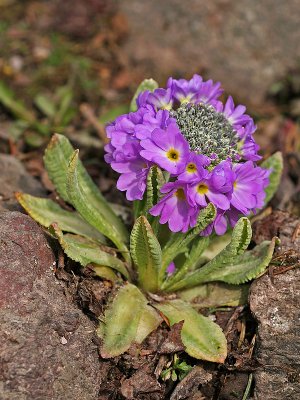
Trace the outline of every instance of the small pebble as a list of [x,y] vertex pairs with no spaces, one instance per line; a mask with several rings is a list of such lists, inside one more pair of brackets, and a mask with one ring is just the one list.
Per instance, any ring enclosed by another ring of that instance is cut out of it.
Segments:
[[62,344],[64,345],[68,343],[67,339],[65,337],[61,337],[61,344]]

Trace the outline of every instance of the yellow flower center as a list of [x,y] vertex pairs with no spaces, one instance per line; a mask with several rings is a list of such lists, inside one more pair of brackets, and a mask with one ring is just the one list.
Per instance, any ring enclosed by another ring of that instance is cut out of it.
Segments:
[[201,195],[205,195],[208,191],[208,186],[204,184],[199,184],[197,187],[197,192]]
[[181,105],[182,104],[186,104],[190,103],[191,99],[191,96],[188,96],[180,98]]
[[167,158],[171,161],[175,162],[179,160],[180,156],[179,152],[176,149],[172,148],[168,150],[167,154]]
[[197,170],[197,168],[195,164],[193,163],[189,163],[186,167],[186,171],[189,173],[195,173]]
[[166,110],[170,111],[172,108],[172,104],[171,102],[169,103],[165,103],[160,106],[160,108]]
[[180,188],[175,192],[175,196],[180,200],[185,200],[186,197],[185,196],[184,190],[181,188]]
[[236,180],[233,184],[234,189],[236,189],[237,185],[237,181]]

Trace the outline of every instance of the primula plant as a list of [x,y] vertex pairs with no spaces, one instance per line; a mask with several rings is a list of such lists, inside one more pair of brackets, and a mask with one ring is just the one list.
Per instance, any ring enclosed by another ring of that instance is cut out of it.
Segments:
[[119,175],[117,189],[126,192],[127,199],[133,202],[134,224],[130,233],[101,194],[89,176],[67,138],[59,134],[54,135],[46,151],[44,159],[47,171],[60,197],[75,208],[74,212],[62,208],[52,200],[38,198],[25,194],[17,194],[18,200],[32,217],[56,236],[68,257],[93,269],[98,276],[114,282],[116,288],[99,323],[98,333],[102,340],[101,354],[105,359],[126,352],[133,343],[140,343],[164,321],[171,326],[182,321],[181,338],[186,351],[191,357],[216,362],[224,362],[226,355],[226,340],[221,328],[208,317],[203,316],[193,308],[192,300],[207,291],[216,297],[209,303],[215,306],[236,304],[227,293],[237,293],[239,285],[249,281],[263,273],[271,260],[276,240],[264,242],[247,251],[251,238],[250,218],[267,204],[277,188],[282,168],[281,154],[277,153],[258,165],[261,158],[253,134],[256,127],[242,105],[235,106],[231,96],[224,103],[219,99],[222,93],[221,84],[203,80],[195,74],[191,81],[169,78],[166,89],[160,88],[154,80],[145,80],[138,89],[131,104],[131,112],[120,116],[107,126],[107,142],[105,159]]

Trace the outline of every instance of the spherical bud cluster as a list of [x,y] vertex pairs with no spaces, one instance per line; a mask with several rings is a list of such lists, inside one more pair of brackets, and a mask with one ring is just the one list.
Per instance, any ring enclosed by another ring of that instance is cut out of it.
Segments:
[[269,171],[257,166],[256,162],[261,158],[257,153],[259,148],[254,139],[253,134],[256,128],[251,117],[245,113],[246,109],[243,105],[235,106],[230,96],[224,104],[218,99],[222,93],[221,85],[210,80],[205,82],[199,75],[194,75],[191,80],[169,78],[166,88],[159,88],[153,92],[145,91],[140,94],[137,100],[137,111],[119,117],[107,127],[107,135],[111,142],[105,147],[106,153],[105,158],[114,170],[121,174],[117,183],[118,190],[126,191],[127,200],[142,200],[146,189],[147,174],[152,165],[157,165],[170,176],[169,182],[160,189],[164,196],[157,204],[149,210],[150,214],[159,217],[162,224],[167,223],[172,232],[185,232],[195,225],[200,210],[210,202],[217,208],[217,218],[202,234],[209,235],[214,229],[218,235],[225,233],[228,225],[234,226],[240,216],[254,213],[264,205],[265,189],[269,182]]

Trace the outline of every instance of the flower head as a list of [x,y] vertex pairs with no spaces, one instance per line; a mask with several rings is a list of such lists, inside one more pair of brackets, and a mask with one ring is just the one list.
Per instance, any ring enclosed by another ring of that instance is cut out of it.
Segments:
[[224,104],[219,98],[223,91],[220,84],[211,80],[205,81],[198,75],[194,75],[190,80],[169,78],[166,88],[159,88],[151,92],[147,89],[137,97],[137,111],[119,117],[107,127],[107,135],[111,142],[105,146],[106,153],[105,159],[120,176],[116,186],[121,190],[125,190],[128,200],[142,200],[146,187],[147,175],[151,166],[155,164],[168,174],[169,182],[161,188],[163,196],[157,204],[149,210],[150,214],[159,217],[160,224],[168,223],[170,230],[174,232],[185,232],[195,225],[199,211],[211,201],[217,209],[217,218],[202,234],[210,234],[214,228],[217,234],[222,234],[226,231],[228,222],[233,227],[241,215],[248,215],[264,205],[265,189],[269,182],[268,177],[270,172],[257,166],[256,162],[261,158],[258,154],[259,147],[253,136],[256,128],[251,117],[245,113],[247,109],[242,105],[235,105],[230,95]]

